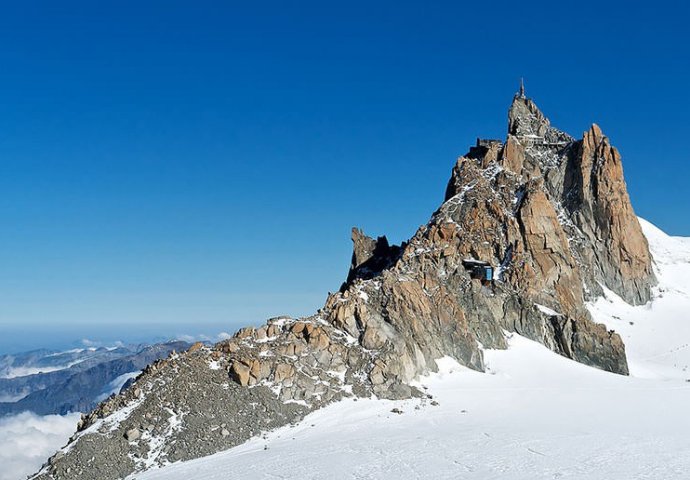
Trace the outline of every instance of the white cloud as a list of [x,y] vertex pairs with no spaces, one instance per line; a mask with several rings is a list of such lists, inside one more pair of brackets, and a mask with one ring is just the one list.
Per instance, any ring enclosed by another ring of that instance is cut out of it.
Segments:
[[177,339],[188,343],[194,343],[197,339],[197,337],[191,335],[185,334],[179,334],[181,335],[177,335]]
[[177,340],[186,341],[184,342],[193,343],[198,341],[205,342],[214,343],[232,338],[232,335],[226,332],[221,332],[214,336],[203,334],[192,335],[186,334],[178,334],[176,337]]
[[65,445],[70,436],[76,431],[76,426],[81,414],[75,413],[62,416],[56,415],[40,416],[27,412],[16,415],[0,418],[0,473],[0,480],[19,480],[37,471],[46,460],[61,447]]

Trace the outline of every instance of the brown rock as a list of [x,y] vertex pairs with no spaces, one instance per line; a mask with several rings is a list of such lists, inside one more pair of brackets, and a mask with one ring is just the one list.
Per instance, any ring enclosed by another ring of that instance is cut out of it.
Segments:
[[524,148],[517,139],[517,138],[509,134],[508,136],[503,153],[502,159],[502,163],[505,168],[517,174],[521,174],[525,158],[525,152]]
[[254,327],[244,327],[237,331],[236,335],[235,333],[235,338],[241,339],[248,338],[253,336],[255,331]]
[[330,340],[328,336],[324,330],[319,327],[315,327],[312,331],[308,338],[308,342],[309,346],[317,350],[322,350],[327,348],[330,344]]
[[231,340],[226,340],[216,345],[217,349],[226,354],[230,354],[235,353],[239,351],[239,347],[235,341]]
[[369,375],[370,381],[371,381],[373,385],[379,385],[384,383],[385,381],[383,370],[384,369],[379,366],[375,366],[372,370]]
[[297,335],[301,334],[305,327],[305,323],[300,321],[294,323],[290,330],[293,334]]
[[130,442],[136,441],[137,440],[141,437],[141,433],[139,429],[133,428],[134,429],[127,430],[124,435],[125,439]]
[[256,330],[255,335],[257,341],[264,341],[266,340],[268,336],[267,334],[268,330],[268,326],[265,325]]
[[576,159],[576,164],[579,168],[579,176],[575,179],[573,187],[578,196],[574,206],[576,219],[587,239],[584,254],[592,264],[597,280],[603,283],[630,303],[637,304],[644,303],[651,298],[651,288],[656,282],[651,263],[649,248],[631,204],[624,179],[620,154],[595,123],[584,135]]
[[539,181],[529,187],[519,211],[519,220],[524,233],[525,249],[531,257],[531,264],[525,263],[525,273],[515,286],[524,290],[532,297],[548,303],[548,295],[555,295],[564,313],[572,314],[583,308],[584,302],[581,279],[578,266],[571,254],[567,239],[553,206],[546,196]]
[[274,324],[269,324],[267,328],[267,336],[270,338],[274,337],[280,334],[281,332],[281,328]]
[[289,379],[293,377],[295,372],[293,367],[290,364],[280,363],[275,366],[274,375],[274,380],[278,383],[282,383]]
[[230,371],[230,375],[233,380],[242,386],[248,386],[250,379],[250,367],[244,363],[236,360],[232,363]]

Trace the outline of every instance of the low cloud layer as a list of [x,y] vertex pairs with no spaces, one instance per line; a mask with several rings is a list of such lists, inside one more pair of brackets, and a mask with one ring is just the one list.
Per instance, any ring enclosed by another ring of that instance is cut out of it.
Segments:
[[16,415],[0,418],[0,480],[22,480],[39,469],[49,456],[62,447],[76,430],[76,426],[81,414],[77,413],[62,416],[56,415],[40,416],[27,412]]
[[199,342],[197,341],[214,343],[218,342],[232,338],[232,334],[225,332],[221,332],[215,336],[211,336],[203,334],[194,335],[184,334],[177,334],[176,339],[190,343]]

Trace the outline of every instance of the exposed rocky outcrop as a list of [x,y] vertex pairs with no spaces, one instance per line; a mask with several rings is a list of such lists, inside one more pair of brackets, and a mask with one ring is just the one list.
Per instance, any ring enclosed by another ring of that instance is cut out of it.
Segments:
[[[629,302],[635,304],[645,303],[650,300],[650,285],[655,284],[648,244],[632,208],[624,179],[620,154],[616,148],[611,146],[608,139],[595,123],[584,135],[582,140],[578,142],[571,168],[575,170],[568,175],[563,193],[564,203],[576,228],[576,233],[580,234],[579,251],[584,265],[593,266],[593,278],[617,293]],[[595,290],[597,285],[591,284]]]
[[359,228],[353,228],[352,232],[353,252],[350,270],[346,281],[344,287],[350,283],[356,278],[361,278],[365,279],[372,278],[396,262],[401,252],[401,246],[389,245],[387,238],[384,236],[379,237],[375,240],[367,236]]
[[[505,332],[515,332],[539,342],[563,356],[615,373],[628,374],[625,349],[619,336],[591,320],[584,302],[606,286],[632,303],[645,302],[655,281],[648,249],[627,195],[618,153],[595,126],[579,141],[553,127],[533,102],[520,94],[515,97],[509,113],[507,141],[481,141],[455,164],[443,204],[406,244],[391,247],[384,236],[375,240],[353,229],[354,252],[348,278],[338,292],[329,295],[323,308],[314,316],[302,319],[276,318],[259,328],[242,329],[231,339],[209,348],[200,346],[150,366],[124,394],[109,400],[85,418],[70,445],[50,461],[36,478],[108,480],[158,464],[197,457],[234,446],[268,429],[294,422],[310,411],[346,396],[376,396],[397,399],[423,394],[409,385],[416,376],[436,369],[435,360],[446,355],[475,370],[484,370],[482,348],[506,348]],[[475,270],[477,264],[496,267],[491,280]]]

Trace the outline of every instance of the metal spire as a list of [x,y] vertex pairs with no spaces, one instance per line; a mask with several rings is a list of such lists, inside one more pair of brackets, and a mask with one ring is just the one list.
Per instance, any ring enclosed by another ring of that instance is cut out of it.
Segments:
[[525,89],[524,84],[524,80],[521,76],[520,83],[519,96],[523,98],[525,97]]

